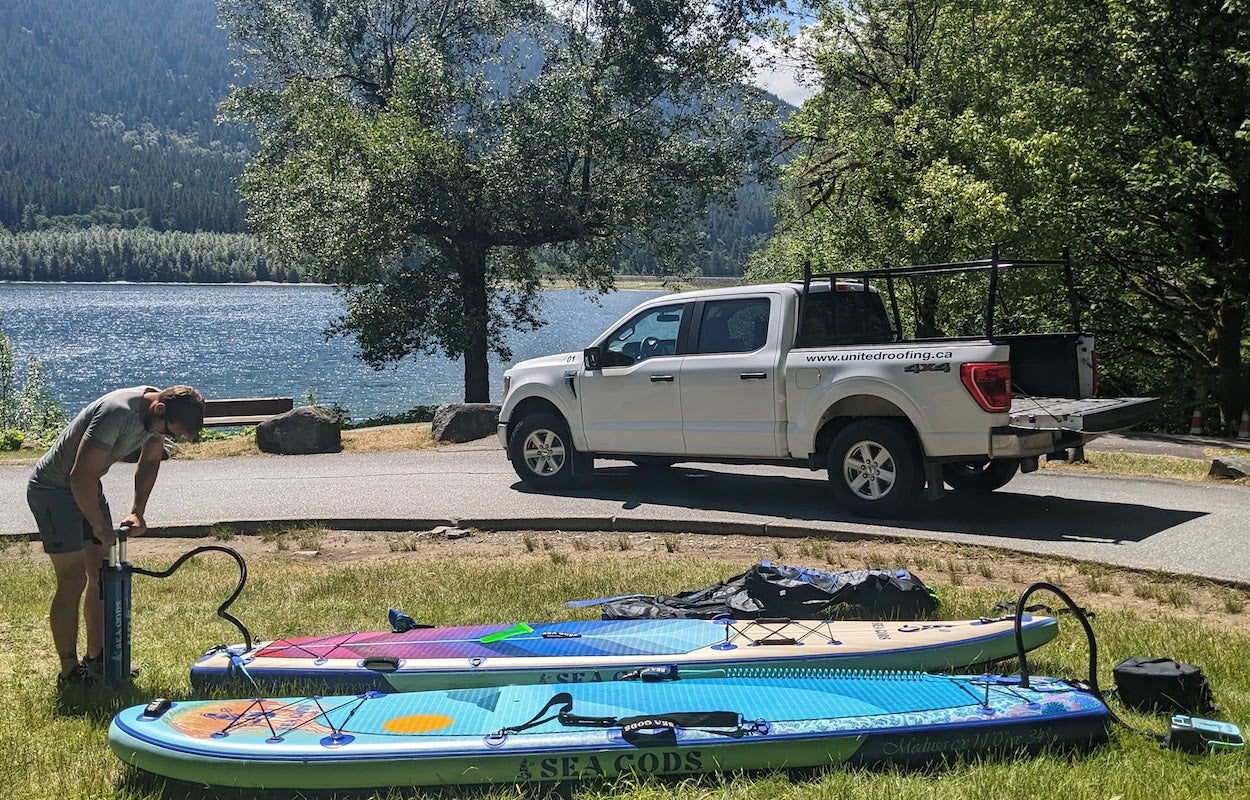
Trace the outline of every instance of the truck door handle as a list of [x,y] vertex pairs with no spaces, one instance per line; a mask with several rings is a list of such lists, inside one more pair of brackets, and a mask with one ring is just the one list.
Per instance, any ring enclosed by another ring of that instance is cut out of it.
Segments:
[[745,380],[760,380],[768,378],[766,372],[745,372],[740,374],[740,379]]
[[674,382],[674,376],[670,374],[666,374],[664,375],[650,375],[650,382]]

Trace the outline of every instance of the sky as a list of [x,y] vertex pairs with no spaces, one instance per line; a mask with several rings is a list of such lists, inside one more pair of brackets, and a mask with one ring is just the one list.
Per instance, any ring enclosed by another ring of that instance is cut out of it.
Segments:
[[798,65],[780,57],[771,63],[758,62],[755,84],[797,107],[816,93],[817,89],[810,81],[804,82],[802,69]]
[[[757,37],[748,45],[753,52],[757,71],[755,84],[797,107],[816,93],[817,88],[812,81],[813,76],[802,68],[802,56],[792,53],[788,56],[775,46]],[[784,21],[790,35],[797,38],[796,51],[801,54],[804,50],[805,36],[804,27],[814,23],[815,19],[805,0],[792,0],[785,11],[780,12],[777,18]]]

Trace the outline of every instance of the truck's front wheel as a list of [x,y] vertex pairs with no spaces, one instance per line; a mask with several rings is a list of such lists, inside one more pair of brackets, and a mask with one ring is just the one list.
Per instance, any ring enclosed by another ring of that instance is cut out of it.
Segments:
[[942,465],[943,480],[957,492],[978,493],[983,494],[991,492],[1007,484],[1016,474],[1019,464],[1018,459],[1001,459],[1001,460],[956,462]]
[[897,423],[879,419],[867,419],[850,423],[834,438],[828,454],[827,467],[833,493],[839,503],[856,514],[868,517],[898,517],[904,515],[917,500],[923,485],[923,469],[918,448],[909,432]]
[[521,480],[528,485],[540,489],[564,488],[573,485],[576,479],[574,464],[579,455],[573,446],[567,425],[559,416],[547,413],[536,413],[525,416],[518,422],[512,434],[509,445],[509,456],[515,471]]

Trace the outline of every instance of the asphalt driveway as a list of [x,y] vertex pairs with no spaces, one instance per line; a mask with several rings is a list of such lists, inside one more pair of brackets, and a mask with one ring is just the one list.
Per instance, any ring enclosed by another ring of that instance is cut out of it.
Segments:
[[[797,468],[680,465],[670,470],[639,470],[626,463],[598,462],[595,476],[585,487],[557,494],[532,492],[520,484],[494,438],[432,450],[167,462],[150,501],[148,518],[154,532],[187,535],[226,522],[316,521],[348,529],[422,530],[444,523],[493,529],[636,530],[805,536],[817,534],[947,540],[1190,574],[1250,584],[1250,486],[1220,482],[1191,482],[1051,471],[1023,475],[991,496],[975,499],[951,495],[903,521],[866,521],[847,514],[831,503],[824,475]],[[23,494],[29,466],[0,466],[0,534],[27,535],[35,530]],[[125,508],[132,490],[133,470],[123,463],[105,477],[115,511]],[[1205,441],[1158,441],[1150,445],[1171,452],[1205,453]],[[1107,437],[1097,447],[1120,446],[1119,438]]]

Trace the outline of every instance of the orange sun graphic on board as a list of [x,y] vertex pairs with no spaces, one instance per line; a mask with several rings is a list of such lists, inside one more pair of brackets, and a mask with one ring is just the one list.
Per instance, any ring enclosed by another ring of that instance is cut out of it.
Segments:
[[434,714],[419,714],[393,718],[383,723],[384,729],[391,733],[404,734],[412,734],[423,733],[441,729],[449,726],[453,723],[453,719],[446,716]]

